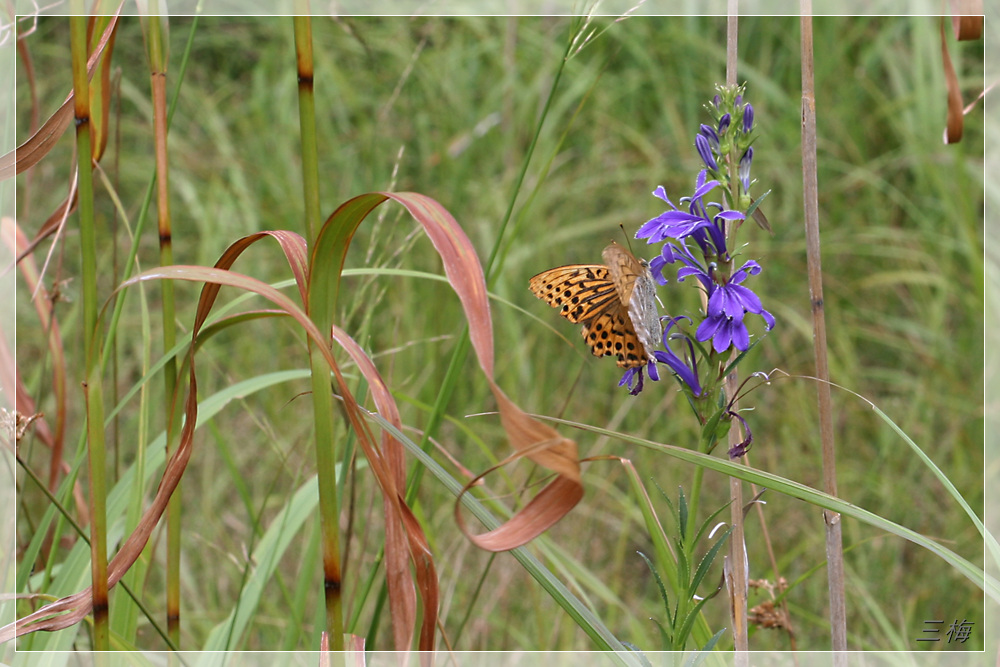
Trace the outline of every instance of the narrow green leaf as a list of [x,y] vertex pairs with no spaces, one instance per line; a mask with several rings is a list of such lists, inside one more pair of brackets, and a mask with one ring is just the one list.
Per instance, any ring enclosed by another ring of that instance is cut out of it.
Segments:
[[993,576],[986,573],[963,557],[925,536],[841,499],[772,473],[754,469],[722,459],[680,447],[668,445],[610,430],[551,417],[542,418],[597,434],[646,447],[677,459],[737,478],[848,516],[903,538],[932,552],[950,565],[996,601],[1000,603],[1000,582]]
[[668,594],[658,573],[652,562],[650,560],[643,552],[637,550],[637,554],[646,562],[647,566],[654,577],[656,583],[663,603],[668,622],[672,625],[673,622],[670,611]]
[[706,575],[716,556],[721,548],[727,540],[733,529],[731,525],[725,532],[708,551],[702,559],[699,564],[694,577],[688,590],[689,597],[694,596],[697,592],[699,585]]

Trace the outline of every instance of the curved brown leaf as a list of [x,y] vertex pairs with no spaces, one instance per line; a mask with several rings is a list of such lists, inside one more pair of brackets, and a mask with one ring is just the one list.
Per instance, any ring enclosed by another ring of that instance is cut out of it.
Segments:
[[488,378],[491,390],[498,404],[502,424],[515,452],[557,473],[558,477],[502,526],[485,534],[473,535],[466,531],[460,517],[460,497],[455,506],[457,520],[468,538],[479,547],[491,551],[508,551],[529,542],[560,520],[580,501],[583,493],[576,442],[560,435],[555,429],[532,418],[511,401],[494,381],[494,358],[492,328],[485,278],[475,250],[467,236],[449,212],[435,200],[422,194],[408,193],[380,193],[403,205],[421,225],[442,259],[449,282],[459,297],[469,325],[469,333],[479,364]]
[[98,52],[99,61],[97,65],[99,73],[94,82],[89,88],[91,115],[91,124],[93,132],[92,147],[92,158],[95,162],[100,161],[106,148],[109,135],[109,121],[111,86],[110,79],[111,59],[114,47],[114,40],[117,29],[117,22],[114,17],[106,16],[91,16],[88,22],[88,44],[92,39],[92,34],[95,27],[110,27],[105,23],[110,22],[114,24],[111,28],[111,34],[104,49]]
[[953,33],[958,41],[979,40],[982,36],[984,19],[983,4],[982,0],[951,0],[951,8]]
[[[393,621],[394,646],[397,651],[409,651],[416,620],[416,600],[409,570],[409,559],[414,563],[417,584],[420,588],[425,610],[420,639],[421,650],[432,650],[437,618],[439,592],[435,567],[425,533],[405,501],[405,459],[402,445],[384,429],[381,438],[381,451],[364,451],[382,488],[386,535],[385,554],[387,583]],[[403,429],[398,408],[386,384],[372,361],[350,336],[339,327],[333,326],[333,339],[349,354],[368,383],[378,412],[398,429]]]
[[[0,180],[5,180],[35,165],[49,153],[52,148],[68,127],[73,118],[73,94],[72,89],[64,102],[56,112],[50,116],[38,131],[13,151],[0,157]],[[121,2],[88,59],[88,77],[93,77],[102,53],[114,34],[120,12],[125,2]]]
[[[947,145],[961,141],[964,129],[964,107],[958,78],[948,50],[944,18],[942,17],[940,27],[942,62],[947,89],[947,117],[944,141]],[[953,33],[957,41],[974,40],[981,38],[983,23],[983,8],[981,0],[951,0],[952,15],[951,19]]]
[[[45,288],[41,286],[33,300],[41,329],[47,333],[49,352],[52,356],[52,391],[56,406],[54,430],[50,430],[47,420],[43,417],[36,425],[40,438],[51,447],[51,457],[49,483],[50,490],[54,490],[58,482],[58,474],[63,465],[62,454],[65,434],[66,410],[66,382],[64,350],[58,321],[53,317],[53,299]],[[4,218],[2,228],[3,241],[14,251],[15,256],[21,255],[28,242],[22,230],[10,218]],[[29,261],[21,262],[19,266],[29,292],[35,295],[41,276],[35,263],[29,257]],[[22,414],[33,414],[33,409],[26,411],[27,406],[21,406],[22,400],[31,400],[21,382],[18,372],[17,402]]]
[[[115,292],[141,282],[167,279],[204,282],[192,331],[192,338],[197,344],[198,336],[212,308],[221,286],[226,285],[254,292],[270,300],[300,324],[308,336],[313,339],[341,382],[341,389],[346,387],[329,347],[323,342],[324,338],[302,309],[280,291],[256,279],[221,268],[230,266],[245,249],[261,238],[274,237],[285,251],[297,280],[304,279],[305,242],[300,236],[291,232],[259,232],[239,240],[228,248],[215,267],[183,266],[159,267],[136,275],[118,287]],[[194,358],[195,344],[190,347],[188,363],[190,375],[189,388],[185,402],[185,419],[178,446],[169,459],[154,498],[133,531],[108,564],[108,588],[114,587],[138,558],[166,507],[183,474],[192,452],[194,430],[197,423],[197,385]],[[41,608],[35,612],[0,629],[0,644],[29,632],[58,630],[77,624],[90,612],[92,603],[91,586]],[[101,313],[102,318],[112,300],[113,292]],[[350,406],[354,399],[345,392],[345,401]],[[354,403],[355,414],[359,410]]]
[[74,180],[74,186],[69,197],[61,203],[37,231],[33,240],[19,249],[16,258],[16,262],[20,262],[34,251],[38,244],[58,230],[60,226],[77,207],[78,195]]

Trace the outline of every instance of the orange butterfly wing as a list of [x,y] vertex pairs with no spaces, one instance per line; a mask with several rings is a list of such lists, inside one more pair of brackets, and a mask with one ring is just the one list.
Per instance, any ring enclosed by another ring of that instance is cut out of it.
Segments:
[[629,313],[608,267],[601,265],[568,265],[543,272],[533,277],[529,282],[529,288],[536,296],[552,306],[560,309],[560,314],[571,322],[582,324],[582,335],[595,356],[617,355],[617,366],[624,368],[642,366],[648,362],[648,356],[633,327]]

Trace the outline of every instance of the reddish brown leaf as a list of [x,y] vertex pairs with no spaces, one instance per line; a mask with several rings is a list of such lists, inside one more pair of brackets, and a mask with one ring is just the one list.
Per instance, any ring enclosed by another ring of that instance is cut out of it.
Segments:
[[[964,128],[964,114],[962,97],[957,75],[948,50],[944,18],[942,17],[940,25],[942,60],[947,89],[947,120],[944,138],[946,144],[956,143],[961,140]],[[978,40],[982,36],[983,16],[983,8],[981,0],[951,0],[952,16],[952,30],[957,41]]]
[[[49,118],[35,134],[15,150],[0,157],[0,180],[8,179],[35,165],[46,156],[68,127],[73,118],[73,93],[71,90],[62,106]],[[120,11],[124,3],[122,1],[88,60],[88,76],[92,78],[101,54],[114,33]]]
[[[52,390],[55,401],[54,430],[50,430],[46,419],[40,419],[36,426],[39,436],[51,449],[49,488],[54,491],[58,483],[58,475],[63,466],[62,454],[65,434],[66,410],[66,383],[64,351],[59,325],[53,316],[53,301],[46,289],[39,286],[40,275],[34,260],[30,256],[27,261],[20,262],[19,266],[28,291],[36,295],[33,300],[41,329],[47,332],[49,352],[52,357]],[[3,240],[15,255],[22,255],[28,243],[23,231],[8,217],[3,222]],[[18,374],[17,402],[19,411],[25,414],[33,414],[34,410],[22,402],[31,400],[21,382]]]
[[947,123],[943,141],[947,144],[955,143],[961,140],[963,129],[962,99],[957,76],[948,51],[944,19],[942,17],[940,25],[941,46],[944,71],[947,88]]
[[48,237],[57,231],[71,213],[75,211],[78,201],[77,192],[74,179],[74,187],[69,197],[61,203],[40,228],[31,242],[18,249],[16,262],[21,262],[24,258],[32,253],[41,241]]
[[952,27],[955,38],[959,41],[977,40],[981,38],[984,20],[983,4],[982,0],[951,0]]
[[[460,517],[458,500],[455,509],[459,524],[471,541],[485,550],[502,551],[518,547],[537,537],[567,514],[583,496],[576,442],[559,435],[557,431],[529,416],[510,400],[493,380],[494,362],[492,324],[484,275],[475,250],[467,236],[448,211],[433,199],[418,193],[383,193],[404,206],[422,226],[442,259],[449,282],[461,301],[470,329],[470,337],[480,365],[489,380],[491,389],[498,404],[502,424],[516,453],[558,473],[558,477],[501,527],[483,535],[475,536],[466,531]],[[477,480],[465,487],[470,488]]]
[[[299,323],[309,337],[313,339],[341,382],[342,387],[346,386],[329,348],[322,342],[324,338],[302,310],[280,291],[254,278],[218,268],[180,265],[153,269],[137,275],[119,286],[119,290],[144,281],[170,279],[204,283],[191,336],[196,340],[222,285],[232,286],[254,292],[270,300]],[[197,422],[197,385],[194,358],[194,345],[189,354],[190,381],[185,403],[185,419],[178,446],[169,459],[154,498],[140,519],[136,528],[108,564],[108,588],[116,585],[140,555],[182,476],[192,452],[194,429]],[[45,606],[35,612],[0,629],[0,644],[33,631],[63,629],[79,622],[90,612],[92,600],[91,587]],[[293,249],[296,235],[284,232],[274,235],[263,233],[252,237],[274,236]],[[232,263],[240,253],[227,250],[220,262]],[[347,394],[344,401],[351,405],[354,399]],[[244,248],[254,241],[234,244]]]
[[93,133],[92,142],[92,158],[95,162],[100,161],[108,141],[109,131],[109,116],[111,87],[110,80],[110,69],[117,24],[113,17],[103,16],[92,16],[88,22],[88,45],[92,39],[92,34],[95,26],[109,27],[104,23],[109,21],[113,24],[111,35],[104,49],[100,52],[98,65],[99,73],[94,82],[89,88],[91,111],[91,125]]
[[[405,503],[405,462],[401,444],[383,429],[381,439],[381,452],[364,452],[369,461],[373,459],[385,464],[385,468],[373,471],[382,488],[385,517],[385,564],[395,650],[406,651],[410,649],[416,621],[416,594],[410,579],[408,554],[416,562],[422,557],[421,549],[428,546],[421,527],[416,525],[417,535],[410,537],[404,527],[402,514]],[[397,406],[389,390],[371,360],[347,333],[335,325],[332,338],[349,354],[368,383],[378,412],[388,421],[401,430],[402,425]],[[437,615],[437,581],[434,575],[430,581],[419,582],[427,609],[423,623],[430,623],[432,634]],[[430,597],[434,604],[430,604],[424,593],[433,590]]]

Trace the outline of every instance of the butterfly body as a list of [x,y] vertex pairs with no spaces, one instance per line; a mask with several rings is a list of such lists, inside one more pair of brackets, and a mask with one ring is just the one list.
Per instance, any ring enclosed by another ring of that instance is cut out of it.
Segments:
[[560,314],[571,322],[582,324],[582,335],[595,356],[616,355],[618,367],[630,368],[646,365],[662,334],[655,298],[655,284],[647,265],[618,244],[612,242],[602,253],[604,265],[582,264],[557,267],[533,276],[528,286],[536,296],[552,306],[560,309]]

